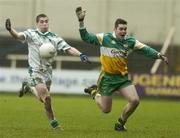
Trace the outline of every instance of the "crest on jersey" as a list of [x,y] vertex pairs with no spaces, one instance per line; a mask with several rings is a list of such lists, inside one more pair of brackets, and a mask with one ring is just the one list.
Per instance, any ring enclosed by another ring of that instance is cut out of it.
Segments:
[[117,43],[113,40],[112,39],[111,44],[115,44]]

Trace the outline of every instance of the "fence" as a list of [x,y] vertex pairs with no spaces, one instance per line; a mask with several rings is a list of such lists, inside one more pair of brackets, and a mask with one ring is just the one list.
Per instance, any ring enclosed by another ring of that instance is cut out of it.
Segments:
[[[55,56],[56,69],[62,69],[62,63],[63,61],[70,62],[80,62],[80,58],[79,57],[65,56],[57,56],[56,58]],[[16,68],[17,66],[17,61],[20,60],[26,60],[28,59],[27,55],[20,55],[10,54],[12,55],[7,55],[7,59],[11,61],[10,68]],[[93,62],[99,62],[99,57],[96,57],[92,56],[94,57],[89,57],[90,61]]]

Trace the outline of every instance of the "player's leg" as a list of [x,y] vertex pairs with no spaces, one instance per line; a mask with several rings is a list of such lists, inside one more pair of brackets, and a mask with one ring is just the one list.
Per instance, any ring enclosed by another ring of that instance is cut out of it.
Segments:
[[35,80],[31,78],[27,78],[29,79],[25,79],[22,81],[22,85],[19,91],[19,97],[23,97],[24,95],[25,94],[29,92],[30,92],[35,95],[39,100],[40,96],[39,98],[38,93],[34,85],[35,85],[33,81]]
[[33,92],[33,90],[31,89],[34,84],[35,86],[35,83],[32,77],[32,75],[34,72],[30,66],[28,69],[28,72],[31,77],[27,78],[26,78],[22,81],[22,85],[20,89],[18,95],[19,93],[19,97],[21,97],[25,94],[29,92]]
[[[19,94],[21,97],[25,94],[26,90],[27,87],[28,89],[28,91],[32,92],[43,104],[44,102],[44,107],[48,118],[50,121],[51,126],[54,128],[60,128],[62,131],[63,129],[59,124],[57,120],[55,119],[53,111],[51,105],[51,98],[49,92],[50,86],[51,84],[52,72],[50,69],[49,72],[44,73],[39,73],[39,71],[33,71],[30,67],[30,71],[29,72],[31,77],[23,81],[21,90],[20,90]],[[47,81],[44,81],[45,80]]]
[[41,101],[44,103],[45,110],[48,118],[50,121],[51,126],[54,128],[59,128],[63,129],[59,124],[57,120],[55,119],[51,104],[51,98],[48,90],[45,84],[43,83],[38,83],[35,87],[35,88],[37,92],[38,97],[40,100]]
[[29,92],[32,92],[31,88],[28,84],[28,79],[24,79],[22,82],[21,88],[20,89],[18,93],[18,96],[21,97],[25,94]]
[[112,103],[112,96],[101,96],[100,92],[99,91],[98,89],[97,91],[97,85],[93,85],[89,87],[84,89],[84,92],[87,93],[93,97],[94,100],[95,98],[96,103],[101,110],[101,111],[105,113],[109,113],[111,111]]
[[40,83],[36,85],[35,88],[37,92],[38,97],[44,104],[47,114],[49,120],[50,120],[54,119],[54,115],[51,107],[51,99],[47,88],[45,84],[41,83]]
[[[51,84],[51,80],[50,80],[47,78],[45,79],[44,76],[40,76],[42,75],[38,73],[34,73],[30,79],[29,81],[29,85],[31,85],[31,91],[44,105],[45,110],[48,118],[52,127],[54,128],[58,128],[63,129],[59,124],[57,120],[55,119],[53,111],[51,105],[51,98],[49,93],[49,89]],[[49,80],[49,81],[44,82],[42,78],[44,78],[45,80]]]
[[111,112],[112,104],[112,96],[101,96],[98,92],[95,96],[95,99],[96,103],[101,110],[102,112],[107,113]]
[[[127,120],[130,116],[135,110],[139,104],[139,97],[136,90],[134,85],[130,85],[128,86],[118,90],[118,92],[128,100],[127,106],[126,104],[121,115],[119,119],[118,120],[118,124],[115,124],[115,129],[117,130],[122,128],[122,126],[124,126]],[[118,129],[118,125],[119,123],[119,127]]]
[[94,84],[92,85],[91,86],[84,89],[84,92],[88,94],[94,98],[92,99],[94,99],[97,92],[97,85]]
[[98,85],[93,85],[85,89],[84,92],[90,94],[93,98],[94,100],[95,98],[96,103],[101,110],[102,112],[107,113],[111,112],[112,102],[112,97],[111,95],[113,94],[112,90],[114,89],[113,86],[112,87],[110,82],[109,84],[110,80],[109,82],[109,77],[106,77],[105,73],[103,72],[101,72],[98,79],[97,84]]
[[33,81],[35,85],[35,91],[33,91],[36,96],[37,94],[38,99],[42,102],[43,102],[46,113],[52,127],[55,128],[61,128],[59,129],[63,130],[62,126],[60,126],[58,122],[55,118],[54,113],[52,109],[51,103],[51,99],[49,91],[50,85],[51,85],[52,71],[51,69],[48,69],[47,72],[40,72],[42,73],[37,72],[33,72],[31,76],[32,76],[32,83]]

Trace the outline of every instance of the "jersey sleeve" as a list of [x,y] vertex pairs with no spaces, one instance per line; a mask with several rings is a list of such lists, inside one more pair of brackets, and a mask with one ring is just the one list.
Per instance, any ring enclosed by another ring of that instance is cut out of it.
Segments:
[[149,46],[142,43],[137,40],[136,41],[134,48],[137,52],[138,53],[143,55],[154,59],[158,59],[159,57],[158,53],[159,55],[159,52]]
[[102,33],[100,34],[96,34],[96,35],[92,33],[90,33],[85,29],[87,28],[81,28],[79,29],[80,35],[82,40],[88,43],[99,46],[102,45],[103,38],[103,34]]
[[60,51],[62,50],[65,51],[70,48],[71,48],[71,46],[65,42],[65,40],[60,37],[58,37],[57,40],[57,50]]
[[29,29],[23,32],[19,32],[22,33],[24,36],[25,40],[21,40],[22,43],[23,41],[23,43],[31,41],[32,35],[33,34],[31,29]]

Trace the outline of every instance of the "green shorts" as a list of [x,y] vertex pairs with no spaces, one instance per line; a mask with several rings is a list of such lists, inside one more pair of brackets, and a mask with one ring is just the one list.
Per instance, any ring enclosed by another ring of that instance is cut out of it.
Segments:
[[106,96],[110,96],[117,90],[121,88],[123,88],[132,84],[132,81],[128,79],[128,74],[124,75],[118,74],[110,74],[102,72],[99,77],[97,84],[98,84],[98,90],[101,95]]

